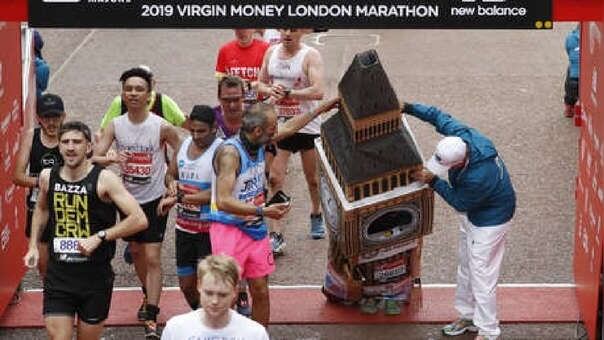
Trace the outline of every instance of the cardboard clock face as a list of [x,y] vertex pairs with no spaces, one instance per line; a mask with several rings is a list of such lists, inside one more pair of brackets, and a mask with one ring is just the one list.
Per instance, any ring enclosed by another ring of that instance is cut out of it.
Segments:
[[399,205],[378,211],[370,216],[363,219],[362,226],[362,233],[365,242],[378,244],[383,242],[387,242],[399,239],[403,239],[418,235],[420,224],[420,212],[416,207],[408,205]]
[[320,179],[321,200],[324,216],[326,221],[329,228],[336,232],[339,226],[340,219],[338,207],[335,197],[333,195],[328,183],[328,180],[323,176],[321,176]]

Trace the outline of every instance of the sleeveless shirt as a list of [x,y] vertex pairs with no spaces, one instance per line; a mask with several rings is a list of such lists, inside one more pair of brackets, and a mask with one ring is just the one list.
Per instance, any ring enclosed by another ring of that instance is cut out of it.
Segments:
[[[193,142],[192,137],[187,137],[183,142],[177,155],[177,164],[180,187],[184,188],[184,193],[191,194],[205,190],[211,189],[212,177],[212,161],[215,151],[224,140],[216,138],[212,144],[196,159],[190,159],[188,155],[188,149]],[[175,226],[179,230],[190,233],[208,232],[210,208],[209,204],[201,205],[197,205],[177,203],[177,214]]]
[[97,191],[99,175],[104,168],[98,165],[93,165],[92,169],[82,180],[75,182],[69,182],[60,177],[60,166],[52,167],[49,180],[48,200],[49,204],[49,220],[47,226],[50,230],[49,251],[50,257],[53,261],[61,263],[97,264],[102,263],[109,264],[115,253],[115,241],[108,241],[101,243],[97,249],[88,257],[81,254],[78,249],[78,240],[91,236],[101,230],[107,229],[115,225],[117,209],[114,204],[105,202],[100,199]]
[[[310,81],[304,72],[303,65],[304,60],[307,54],[312,48],[303,43],[300,50],[292,57],[288,59],[279,59],[279,53],[284,48],[280,42],[273,50],[268,62],[268,66],[269,84],[282,85],[286,88],[291,89],[302,89],[310,86]],[[275,108],[281,122],[299,114],[313,111],[319,105],[318,101],[312,100],[300,100],[287,97],[280,100],[275,103]],[[320,134],[321,117],[316,117],[298,132],[309,134]]]
[[113,120],[115,129],[115,138],[118,153],[127,153],[127,160],[120,164],[122,177],[126,188],[137,200],[141,204],[152,201],[162,196],[165,190],[164,179],[166,168],[166,161],[163,147],[160,142],[161,125],[164,120],[155,114],[149,113],[147,119],[141,123],[134,124],[130,121],[127,114],[118,117]]
[[[243,146],[239,136],[226,140],[222,145],[233,145],[237,150],[240,157],[240,167],[232,193],[233,198],[246,203],[250,203],[256,206],[262,206],[265,202],[265,169],[264,146],[259,149],[255,161],[251,158]],[[211,220],[217,222],[234,226],[239,228],[253,239],[260,240],[266,237],[267,233],[267,226],[263,217],[241,216],[224,212],[217,209],[216,200],[216,186],[217,176],[213,169],[212,181]]]

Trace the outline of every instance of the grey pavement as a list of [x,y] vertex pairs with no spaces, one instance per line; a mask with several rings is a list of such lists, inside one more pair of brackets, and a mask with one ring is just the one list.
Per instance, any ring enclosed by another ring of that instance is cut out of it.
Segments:
[[[375,47],[401,102],[422,102],[438,106],[483,132],[492,139],[509,168],[518,196],[518,208],[508,240],[500,283],[573,283],[572,264],[574,236],[574,187],[577,164],[578,129],[562,115],[562,96],[566,58],[563,47],[565,33],[575,24],[564,22],[551,31],[505,30],[330,30],[327,34],[310,36],[305,40],[321,52],[325,61],[329,96],[336,95],[336,84],[356,53]],[[194,104],[216,104],[216,88],[214,65],[218,46],[233,37],[232,30],[109,30],[41,29],[46,44],[43,52],[51,67],[51,82],[49,91],[63,96],[68,114],[89,124],[95,129],[112,98],[119,93],[118,76],[127,68],[143,63],[151,66],[156,74],[159,90],[175,99],[184,111],[189,111]],[[293,198],[294,206],[285,223],[287,243],[286,254],[277,259],[277,270],[271,278],[272,285],[321,284],[326,261],[327,240],[313,241],[308,237],[308,196],[298,157],[292,157],[286,190]],[[422,282],[427,283],[455,283],[457,236],[457,218],[453,210],[437,197],[435,208],[434,233],[425,238],[422,259]],[[427,339],[439,337],[437,326],[391,326],[390,327],[282,326],[270,327],[274,338],[306,339],[377,338],[377,329],[383,338]],[[505,325],[505,339],[566,339],[574,337],[575,325]],[[429,156],[439,138],[433,128],[409,116],[410,124],[425,157]],[[166,286],[177,286],[174,264],[173,233],[168,233],[163,252]],[[137,286],[133,270],[118,256],[114,261],[117,275],[116,286]],[[40,288],[38,277],[30,271],[26,278],[26,288]],[[110,329],[106,338],[125,338],[129,329]],[[0,337],[18,338],[8,334],[24,334],[28,332],[0,330]]]
[[[380,325],[367,326],[347,325],[281,325],[277,326],[269,326],[270,338],[274,340],[331,340],[335,339],[362,340],[389,340],[393,339],[414,340],[472,340],[476,333],[468,333],[455,337],[443,336],[440,332],[441,325],[390,325],[386,326]],[[502,328],[503,332],[500,338],[504,340],[518,340],[539,339],[556,340],[579,339],[584,334],[584,330],[576,325],[544,324],[527,324],[517,325],[507,325]],[[26,329],[6,331],[0,328],[0,339],[30,340],[45,338],[45,330]],[[103,335],[103,340],[118,339],[134,339],[141,338],[141,329],[130,327],[122,327],[120,328],[107,328]]]

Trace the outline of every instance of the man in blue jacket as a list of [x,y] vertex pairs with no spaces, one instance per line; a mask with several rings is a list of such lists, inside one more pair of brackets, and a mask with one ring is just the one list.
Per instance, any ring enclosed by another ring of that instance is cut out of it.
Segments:
[[574,29],[569,32],[565,40],[565,49],[568,57],[569,63],[566,76],[565,85],[565,97],[564,95],[565,108],[564,113],[566,117],[573,117],[574,113],[574,107],[578,99],[579,93],[579,80],[580,72],[579,74],[580,58],[580,37],[579,24]]
[[36,94],[37,98],[41,98],[42,94],[47,90],[49,79],[49,75],[50,71],[47,62],[43,59],[41,51],[44,45],[44,42],[40,34],[37,30],[33,30],[33,34],[35,61],[36,85]]
[[[461,222],[459,244],[459,261],[457,273],[457,286],[455,298],[455,307],[460,315],[458,319],[443,328],[443,333],[450,336],[462,334],[468,331],[478,331],[477,339],[496,339],[501,333],[496,315],[496,287],[504,252],[505,236],[515,211],[516,203],[516,196],[507,170],[492,142],[476,130],[465,125],[437,108],[419,104],[411,104],[405,103],[403,111],[435,126],[437,132],[446,136],[438,143],[435,153],[426,164],[426,168],[413,174],[414,179],[428,184],[450,205],[459,213]],[[448,181],[442,178],[448,175]]]

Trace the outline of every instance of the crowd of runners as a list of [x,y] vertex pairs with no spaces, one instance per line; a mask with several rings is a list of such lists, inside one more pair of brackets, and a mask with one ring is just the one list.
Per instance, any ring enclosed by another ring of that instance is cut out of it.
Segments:
[[[70,120],[59,94],[40,94],[37,104],[37,127],[22,134],[21,148],[14,175],[15,184],[29,187],[27,235],[31,243],[24,260],[29,267],[37,267],[44,282],[43,314],[49,336],[54,339],[72,339],[74,317],[78,319],[77,333],[80,338],[99,338],[109,311],[114,274],[110,264],[115,252],[117,238],[128,242],[123,259],[132,264],[141,284],[142,303],[136,314],[143,327],[146,338],[160,338],[157,324],[162,286],[161,250],[170,210],[175,206],[176,262],[180,288],[191,309],[206,316],[211,324],[218,322],[215,315],[228,316],[227,309],[218,314],[210,295],[224,302],[223,287],[235,290],[236,310],[266,327],[269,321],[268,275],[275,270],[273,254],[281,254],[285,246],[282,226],[274,224],[270,233],[267,219],[280,220],[291,208],[289,198],[282,191],[289,155],[300,151],[312,204],[308,225],[310,238],[325,238],[325,228],[320,210],[317,167],[314,139],[319,136],[320,115],[338,106],[338,98],[320,103],[324,96],[323,63],[319,51],[301,42],[306,29],[265,30],[237,29],[233,40],[219,48],[216,64],[218,106],[195,105],[189,113],[183,113],[175,101],[166,94],[156,92],[154,76],[150,67],[141,65],[124,71],[119,78],[122,91],[111,103],[100,123],[100,129],[94,133],[83,123]],[[231,338],[241,333],[238,326],[230,333],[228,326],[221,335]],[[227,255],[231,258],[211,257],[198,268],[198,262],[212,254]],[[235,280],[229,267],[234,259],[239,272]],[[166,338],[181,338],[172,331],[166,333]],[[247,295],[248,290],[252,298],[251,307]],[[204,275],[213,277],[208,284]]]
[[[140,308],[132,311],[143,325],[145,339],[266,339],[270,313],[268,277],[275,269],[273,254],[281,254],[285,248],[284,227],[276,223],[291,210],[291,200],[282,191],[290,155],[299,151],[311,203],[308,222],[309,238],[324,239],[325,227],[320,205],[315,140],[320,135],[321,115],[340,106],[339,98],[324,100],[324,69],[321,53],[301,41],[307,29],[256,30],[235,29],[235,39],[219,48],[216,66],[218,106],[196,105],[185,115],[171,97],[155,91],[155,79],[150,67],[142,65],[125,70],[119,78],[122,94],[115,97],[94,134],[84,123],[70,120],[59,95],[44,93],[37,99],[37,120],[40,126],[22,134],[21,147],[14,174],[14,183],[29,188],[27,237],[31,240],[24,261],[31,268],[37,267],[44,282],[43,313],[48,335],[53,339],[71,339],[76,315],[78,339],[99,339],[110,308],[114,274],[110,263],[115,254],[117,238],[128,242],[123,259],[132,264],[140,281],[142,301]],[[468,331],[479,331],[477,339],[495,339],[501,334],[496,315],[496,288],[506,237],[517,201],[510,177],[492,142],[481,133],[432,106],[404,103],[402,112],[433,125],[444,136],[425,169],[413,174],[413,178],[432,187],[461,216],[458,282],[455,306],[461,317],[443,328],[445,335],[458,335]],[[192,312],[171,318],[162,334],[157,324],[162,286],[161,250],[169,213],[174,206],[176,265],[180,288]],[[251,293],[251,307],[246,295]]]

